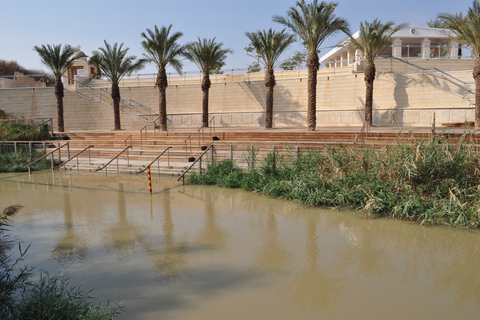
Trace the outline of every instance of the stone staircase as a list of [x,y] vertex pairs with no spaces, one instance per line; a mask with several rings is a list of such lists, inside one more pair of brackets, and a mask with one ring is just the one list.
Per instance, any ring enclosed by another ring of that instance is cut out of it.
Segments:
[[[152,174],[172,175],[179,176],[198,159],[209,145],[213,144],[213,148],[206,153],[203,159],[194,166],[193,170],[199,171],[213,160],[232,159],[239,167],[246,168],[261,164],[266,157],[274,151],[277,156],[289,157],[293,158],[300,153],[310,150],[322,150],[327,147],[358,148],[365,146],[378,148],[396,145],[400,142],[405,143],[414,143],[420,140],[430,140],[432,136],[431,129],[427,128],[413,132],[409,132],[400,128],[382,128],[366,134],[359,128],[355,130],[321,130],[310,132],[303,128],[270,130],[245,128],[223,128],[211,132],[207,129],[203,134],[195,129],[188,129],[165,132],[152,132],[146,133],[121,131],[97,132],[67,132],[68,140],[52,142],[48,145],[52,148],[68,142],[68,148],[62,148],[59,155],[54,156],[64,162],[72,156],[82,151],[82,153],[61,167],[65,170],[81,170],[108,174],[114,172],[135,174],[145,172],[146,167],[150,164]],[[458,142],[463,133],[463,129],[449,129],[449,132],[440,132],[436,135],[444,141]],[[468,137],[478,144],[480,140],[476,133]],[[98,170],[107,164],[106,168]],[[161,157],[156,159],[162,153]]]

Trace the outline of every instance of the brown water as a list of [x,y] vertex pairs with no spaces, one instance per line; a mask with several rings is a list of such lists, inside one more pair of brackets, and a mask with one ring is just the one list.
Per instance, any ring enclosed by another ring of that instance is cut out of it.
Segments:
[[153,177],[154,194],[149,196],[146,176],[106,176],[99,174],[82,174],[47,171],[35,174],[0,174],[0,206],[22,204],[25,208],[14,218],[13,231],[23,242],[32,244],[27,256],[28,263],[51,273],[68,271],[74,283],[81,283],[84,289],[94,289],[95,296],[123,300],[126,312],[119,319],[430,319],[480,319],[480,232],[440,227],[423,227],[417,224],[387,219],[365,219],[360,215],[327,209],[311,208],[290,202],[271,199],[243,191],[199,186],[181,186],[173,179]]

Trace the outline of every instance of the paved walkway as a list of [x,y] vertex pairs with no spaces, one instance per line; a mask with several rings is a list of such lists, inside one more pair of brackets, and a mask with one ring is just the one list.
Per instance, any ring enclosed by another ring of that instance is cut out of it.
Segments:
[[[304,127],[281,127],[269,129],[262,127],[225,127],[205,128],[205,132],[210,132],[210,130],[217,132],[266,132],[270,131],[275,132],[308,132],[306,126]],[[370,133],[398,133],[402,132],[423,133],[432,133],[432,127],[370,127]],[[328,126],[330,127],[317,126],[315,132],[346,133],[357,133],[361,132],[362,128],[361,126]],[[466,132],[476,134],[480,134],[480,130],[475,130],[474,128],[454,127],[447,127],[437,126],[435,129],[437,133],[455,133],[460,134]],[[139,130],[121,130],[117,131],[113,130],[86,130],[84,131],[66,131],[67,135],[68,133],[105,132],[110,132],[139,133]],[[172,126],[168,128],[168,132],[184,132],[188,133],[197,132],[198,127],[174,127]]]

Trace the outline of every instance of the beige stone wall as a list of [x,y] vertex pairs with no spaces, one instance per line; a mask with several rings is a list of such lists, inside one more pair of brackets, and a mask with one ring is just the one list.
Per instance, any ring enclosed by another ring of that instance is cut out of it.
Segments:
[[[0,89],[0,109],[2,109],[15,118],[52,118],[55,130],[57,127],[57,116],[56,101],[53,87],[46,88],[10,89]],[[92,101],[82,98],[71,92],[65,90],[64,105],[64,115],[65,127],[67,131],[109,129],[114,127],[113,118],[113,108],[97,101]],[[128,114],[121,114],[122,127],[126,129],[135,129],[144,125],[144,121],[136,116]]]
[[[374,124],[385,126],[431,126],[434,111],[437,123],[473,121],[473,94],[466,89],[473,90],[474,84],[464,84],[428,74],[417,73],[406,76],[391,72],[378,74],[374,86]],[[213,83],[210,90],[209,108],[211,117],[215,116],[215,126],[264,126],[265,98],[266,92],[262,74],[245,75],[235,75],[239,79],[248,79],[243,81],[232,81],[226,76]],[[362,73],[357,73],[335,70],[322,70],[318,76],[317,99],[317,126],[362,126],[364,115],[365,86]],[[278,127],[285,126],[305,126],[307,106],[307,80],[305,71],[278,74],[274,98],[274,125]],[[93,130],[113,128],[113,111],[107,94],[101,101],[92,94],[79,90],[86,98],[65,90],[65,124],[67,130]],[[39,117],[56,119],[56,107],[54,88],[0,89],[0,108],[16,117],[35,118]],[[169,84],[167,91],[167,112],[170,126],[181,127],[197,127],[201,125],[202,93],[199,83]],[[149,107],[153,112],[158,112],[158,91],[153,85],[120,87],[122,99],[130,99]],[[121,117],[122,128],[130,130],[140,130],[147,122],[135,113],[123,113]],[[471,70],[450,72],[457,78],[463,81],[471,81]],[[136,112],[141,114],[143,110],[137,108]],[[123,112],[130,112],[124,106]]]

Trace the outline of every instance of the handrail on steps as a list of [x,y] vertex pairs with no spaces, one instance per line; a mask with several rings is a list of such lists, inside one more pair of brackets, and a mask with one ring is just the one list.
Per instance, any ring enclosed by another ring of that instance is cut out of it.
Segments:
[[[23,167],[24,168],[28,167],[28,171],[30,175],[31,171],[31,165],[50,155],[52,155],[51,161],[52,171],[54,167],[53,161],[54,163],[54,158],[52,154],[57,151],[59,151],[59,161],[61,161],[60,154],[60,149],[66,146],[68,150],[69,146],[69,142],[68,142],[61,146],[59,146],[50,152],[32,162],[31,162]],[[69,151],[68,152],[69,154]]]
[[53,121],[51,117],[50,119],[46,120],[39,124],[34,127],[31,128],[17,135],[11,139],[9,140],[13,141],[17,138],[21,136],[26,136],[27,133],[36,129],[40,127],[49,122],[50,122],[50,124],[52,136],[54,135],[53,128]]
[[[201,143],[201,139],[204,143],[205,141],[204,134],[204,130],[205,126],[203,123],[202,125],[197,131],[198,135],[199,147]],[[210,130],[210,136],[212,136],[212,122],[215,118],[215,116],[214,116],[208,121],[209,125],[208,127]],[[215,134],[215,123],[213,127],[213,131]],[[200,130],[202,131],[202,135],[200,135]],[[202,136],[202,140],[201,138]]]
[[132,139],[133,134],[131,134],[123,141],[125,142],[125,146],[127,146],[127,140],[130,139],[130,146],[133,146]]
[[[136,172],[137,174],[142,173],[150,166],[156,161],[159,160],[160,157],[168,151],[169,152],[172,148],[173,147],[168,147],[162,152],[152,161],[144,168]],[[168,154],[167,163],[168,161],[167,166],[170,167],[170,161],[169,154],[168,152],[167,156]],[[159,167],[159,162],[158,165]]]
[[[128,146],[124,149],[108,162],[100,168],[97,168],[95,171],[95,172],[103,170],[105,168],[112,162],[116,159],[117,159],[117,170],[118,168],[118,157],[129,149],[133,147],[132,146]],[[127,165],[130,166],[129,164],[129,160],[128,153],[127,154]]]
[[182,181],[184,182],[184,178],[185,176],[188,172],[197,162],[201,161],[202,157],[211,149],[213,149],[214,145],[212,142],[204,151],[189,167],[178,177],[177,181],[180,181],[180,179],[183,179]]
[[[75,158],[77,158],[77,166],[78,164],[78,156],[85,151],[88,150],[90,151],[90,148],[92,148],[95,146],[91,145],[90,145],[77,153],[71,157],[70,158],[59,165],[59,168],[65,165],[69,162]],[[90,152],[89,153],[89,162],[90,166],[92,164],[90,154]]]
[[148,141],[147,128],[148,125],[146,125],[141,129],[140,130],[141,143],[143,146],[143,131],[145,131],[145,140]]
[[[154,120],[152,122],[153,124],[154,136],[156,136],[156,131],[157,131],[156,127],[157,127],[156,123],[160,118],[160,116],[158,117]],[[160,129],[159,130],[160,132]]]
[[192,143],[191,134],[189,134],[187,138],[184,140],[185,146],[185,152],[187,157],[188,155],[188,145],[187,141],[191,142],[190,143],[190,152],[192,152]]

